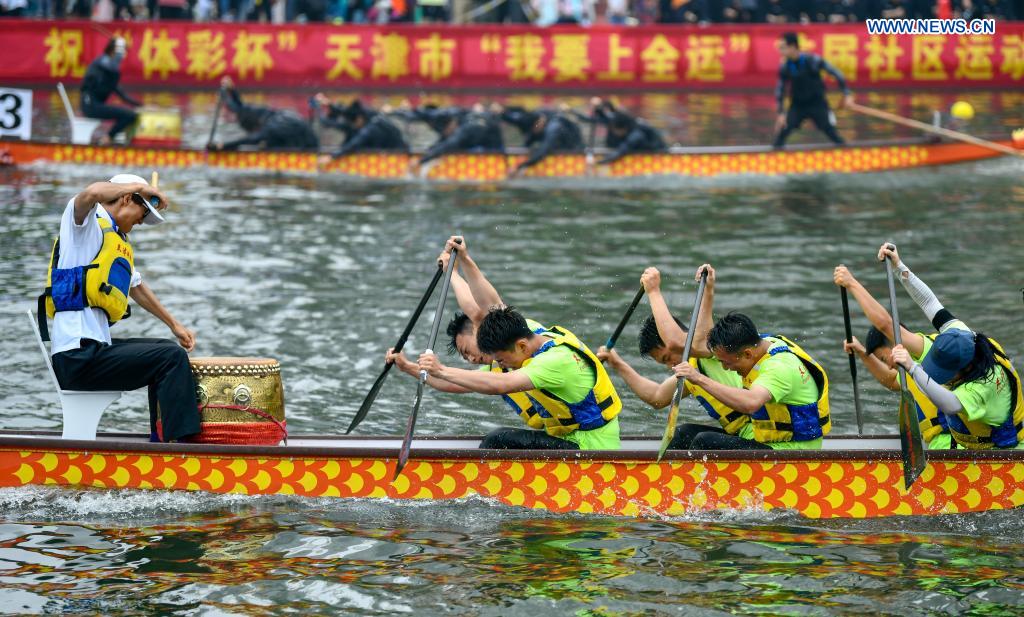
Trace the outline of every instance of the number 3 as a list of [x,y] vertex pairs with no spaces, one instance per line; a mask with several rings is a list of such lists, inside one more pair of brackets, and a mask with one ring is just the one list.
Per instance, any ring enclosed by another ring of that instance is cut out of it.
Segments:
[[15,130],[21,126],[22,120],[20,112],[23,102],[20,97],[12,93],[8,92],[0,95],[0,129],[5,130]]

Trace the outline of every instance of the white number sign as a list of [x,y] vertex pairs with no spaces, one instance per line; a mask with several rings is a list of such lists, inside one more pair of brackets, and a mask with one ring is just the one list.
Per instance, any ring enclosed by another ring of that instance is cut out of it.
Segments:
[[32,107],[32,90],[0,88],[0,136],[7,137],[16,137],[26,140],[31,139]]

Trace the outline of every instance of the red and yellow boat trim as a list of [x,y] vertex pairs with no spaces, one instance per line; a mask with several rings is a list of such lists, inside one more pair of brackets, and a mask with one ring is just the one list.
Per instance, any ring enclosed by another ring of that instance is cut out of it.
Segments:
[[541,459],[476,451],[417,451],[401,476],[392,483],[396,453],[385,448],[383,456],[369,456],[370,449],[254,447],[159,444],[105,445],[93,442],[88,450],[64,447],[58,439],[31,446],[40,439],[1,439],[0,444],[0,486],[53,485],[118,488],[192,490],[253,495],[297,495],[315,497],[417,499],[448,500],[480,495],[508,505],[553,511],[632,516],[675,515],[716,509],[793,510],[809,518],[865,518],[904,515],[930,515],[1016,508],[1024,504],[1024,453],[975,453],[969,456],[957,451],[932,453],[928,468],[908,492],[904,488],[898,450],[797,452],[669,454],[677,458],[655,463],[652,452],[618,452],[564,457],[564,453],[537,453]]
[[[595,175],[612,178],[655,176],[676,176],[709,177],[726,174],[748,174],[769,175],[823,173],[853,173],[892,170],[964,162],[996,157],[1000,154],[983,147],[960,143],[940,144],[913,143],[889,145],[853,145],[842,148],[826,148],[777,151],[730,149],[726,151],[700,151],[660,154],[640,154],[628,156],[609,165],[596,167]],[[91,146],[8,141],[4,146],[18,165],[41,161],[60,163],[114,165],[121,167],[176,167],[207,166],[216,168],[275,171],[314,172],[318,170],[316,154],[290,152],[219,152],[151,147]],[[525,158],[526,154],[454,154],[427,165],[424,174],[428,179],[454,181],[501,181]],[[416,155],[389,153],[359,153],[335,160],[320,168],[321,172],[377,179],[402,179],[410,177],[410,165]],[[587,173],[585,155],[552,155],[524,173],[525,177],[558,178],[585,177]]]

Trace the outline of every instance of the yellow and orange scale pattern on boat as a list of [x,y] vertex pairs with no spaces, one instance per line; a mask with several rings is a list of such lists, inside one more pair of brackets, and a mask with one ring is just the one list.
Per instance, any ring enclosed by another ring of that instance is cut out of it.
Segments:
[[809,518],[864,518],[899,515],[921,515],[1007,509],[1024,506],[1024,461],[933,461],[909,492],[904,490],[900,461],[662,461],[609,461],[411,460],[402,475],[393,483],[394,460],[320,457],[286,457],[216,456],[193,454],[114,453],[15,448],[0,450],[0,486],[61,485],[112,488],[168,489],[248,494],[290,494],[314,497],[416,499],[453,499],[479,495],[510,505],[560,512],[574,512],[632,516],[673,515],[712,509],[792,509]]
[[[706,177],[728,174],[750,174],[769,175],[815,173],[851,173],[889,170],[953,163],[995,157],[998,153],[974,145],[954,143],[931,145],[854,146],[843,148],[750,153],[648,154],[631,155],[595,170],[596,175],[609,178],[666,175]],[[176,167],[205,166],[228,169],[305,172],[317,172],[317,156],[306,153],[264,152],[212,152],[155,148],[86,146],[76,145],[9,142],[5,145],[17,164],[45,161],[61,163],[115,165],[121,167]],[[525,159],[523,155],[478,154],[454,154],[429,163],[425,168],[425,177],[436,180],[489,182],[504,180],[510,171]],[[359,153],[337,159],[321,167],[319,171],[376,179],[401,179],[410,177],[410,164],[416,157],[400,153]],[[526,171],[523,176],[543,178],[584,177],[588,173],[584,155],[552,155]]]

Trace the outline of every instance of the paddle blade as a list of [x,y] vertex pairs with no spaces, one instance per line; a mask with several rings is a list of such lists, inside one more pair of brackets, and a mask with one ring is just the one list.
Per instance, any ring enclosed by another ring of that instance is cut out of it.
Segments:
[[908,491],[911,486],[923,472],[927,465],[923,441],[917,416],[915,403],[912,396],[908,390],[903,388],[899,411],[899,426],[901,441],[901,448],[905,487]]
[[674,436],[679,410],[678,398],[673,404],[669,414],[662,440],[659,448],[659,452],[656,461],[660,462],[670,443]]
[[408,421],[405,435],[399,453],[398,459],[394,476],[392,481],[395,481],[401,474],[410,457],[411,442],[424,391],[424,382],[422,379],[418,384],[417,395],[410,415]]
[[366,416],[385,380],[389,371],[394,364],[387,364],[370,389],[357,412],[346,431],[346,435],[351,433],[363,420]]

